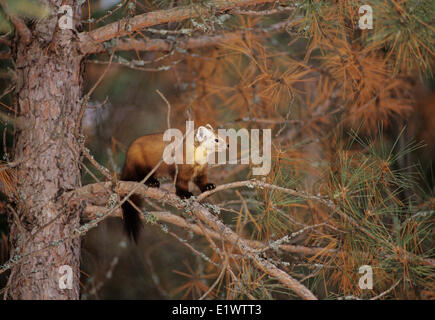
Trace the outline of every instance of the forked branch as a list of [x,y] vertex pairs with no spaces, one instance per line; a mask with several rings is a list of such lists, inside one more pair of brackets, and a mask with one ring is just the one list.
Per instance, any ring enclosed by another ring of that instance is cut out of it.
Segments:
[[[298,281],[272,263],[261,257],[256,249],[252,248],[249,242],[243,239],[212,214],[208,209],[198,202],[193,200],[188,201],[182,200],[174,194],[166,192],[160,189],[147,187],[133,182],[120,182],[117,189],[120,194],[124,195],[135,189],[135,193],[139,194],[150,199],[153,199],[170,205],[170,206],[188,211],[200,220],[209,228],[220,235],[222,239],[233,244],[243,255],[251,259],[255,265],[266,273],[275,278],[304,299],[313,300],[317,299],[311,291]],[[89,185],[68,193],[64,195],[68,201],[68,205],[73,205],[84,200],[90,203],[95,203],[99,205],[104,205],[105,200],[110,197],[111,183],[108,182],[104,183],[98,183]]]

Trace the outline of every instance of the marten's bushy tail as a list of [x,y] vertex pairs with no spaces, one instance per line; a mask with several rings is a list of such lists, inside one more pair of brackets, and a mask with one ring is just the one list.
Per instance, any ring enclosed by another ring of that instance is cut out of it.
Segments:
[[[122,204],[123,217],[124,223],[124,228],[128,236],[132,239],[137,243],[140,235],[143,224],[141,220],[140,213],[127,201]],[[141,200],[139,196],[132,194],[129,199],[138,207],[140,206]]]

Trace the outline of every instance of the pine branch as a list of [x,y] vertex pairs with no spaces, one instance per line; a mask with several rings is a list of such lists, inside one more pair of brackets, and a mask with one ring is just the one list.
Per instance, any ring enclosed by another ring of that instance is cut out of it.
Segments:
[[237,188],[242,187],[257,187],[271,189],[280,191],[294,196],[309,200],[315,201],[322,204],[336,212],[346,220],[356,227],[360,229],[360,226],[354,219],[349,216],[339,208],[325,198],[309,194],[308,193],[286,188],[278,186],[264,182],[256,180],[250,180],[248,181],[240,181],[218,186],[214,190],[207,191],[198,196],[197,201],[200,202],[205,198],[217,192],[229,189]]
[[279,13],[290,11],[294,11],[296,8],[296,6],[290,6],[286,7],[280,6],[279,7],[271,9],[258,11],[252,10],[248,10],[234,9],[229,12],[229,13],[234,14],[245,15],[256,16],[260,16],[273,15]]
[[119,37],[125,36],[138,30],[170,22],[177,22],[200,16],[208,16],[213,12],[221,12],[239,7],[265,3],[275,2],[277,0],[215,0],[205,5],[198,4],[190,6],[184,6],[176,7],[171,9],[154,11],[138,15],[132,18],[121,20],[101,27],[90,32],[83,32],[79,34],[80,42],[80,46],[82,53],[86,55],[95,51],[95,46],[109,40]]
[[[168,211],[153,211],[147,213],[152,215],[159,221],[172,224],[182,228],[190,230],[199,235],[207,235],[216,240],[223,240],[220,234],[208,228],[202,228],[196,224],[188,222],[187,220]],[[308,247],[299,245],[281,244],[277,246],[280,250],[287,252],[303,254],[304,255],[309,255],[326,254],[331,255],[337,253],[337,250],[318,247]],[[91,220],[96,219],[97,215],[107,211],[107,207],[88,205],[85,209],[83,220]],[[260,241],[244,239],[253,249],[264,251],[265,249],[270,248],[270,246]],[[120,209],[114,212],[111,217],[115,216],[121,218],[122,214]],[[145,217],[142,214],[141,218],[145,221]]]
[[[128,51],[132,50],[143,51],[169,51],[175,48],[184,50],[189,49],[194,49],[204,47],[216,46],[223,42],[229,42],[237,40],[244,34],[249,32],[256,37],[274,34],[283,31],[289,22],[280,22],[265,28],[256,28],[239,30],[234,32],[228,32],[221,34],[206,36],[202,36],[194,38],[177,39],[176,41],[172,41],[165,39],[151,39],[141,40],[130,38],[118,40],[111,49],[118,51]],[[96,44],[89,53],[101,53],[107,51],[107,46],[100,44]]]

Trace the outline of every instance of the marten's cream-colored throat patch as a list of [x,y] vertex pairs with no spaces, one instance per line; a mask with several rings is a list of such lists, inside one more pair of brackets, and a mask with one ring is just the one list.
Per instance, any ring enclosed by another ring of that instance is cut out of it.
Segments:
[[194,154],[195,160],[196,163],[202,165],[207,163],[210,152],[208,149],[202,146],[198,146],[195,150]]

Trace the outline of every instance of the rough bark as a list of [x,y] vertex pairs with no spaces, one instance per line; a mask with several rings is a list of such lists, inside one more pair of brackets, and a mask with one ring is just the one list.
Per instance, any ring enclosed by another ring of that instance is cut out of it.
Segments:
[[[73,1],[47,0],[42,1],[51,8],[51,15],[29,27],[32,39],[26,41],[18,32],[16,38],[15,58],[18,83],[17,87],[18,117],[20,125],[17,129],[14,154],[14,159],[20,163],[16,169],[16,197],[9,213],[11,258],[18,257],[39,250],[73,232],[79,227],[81,207],[63,208],[57,200],[62,193],[80,186],[80,170],[77,161],[80,155],[77,139],[74,133],[81,106],[81,58],[74,31],[58,29],[58,8],[63,4],[71,5],[77,17],[80,7]],[[79,283],[80,239],[77,238],[31,256],[12,268],[8,284],[8,299],[79,299]],[[73,272],[72,289],[60,289],[59,284],[60,277],[59,268],[64,265],[69,265]]]

